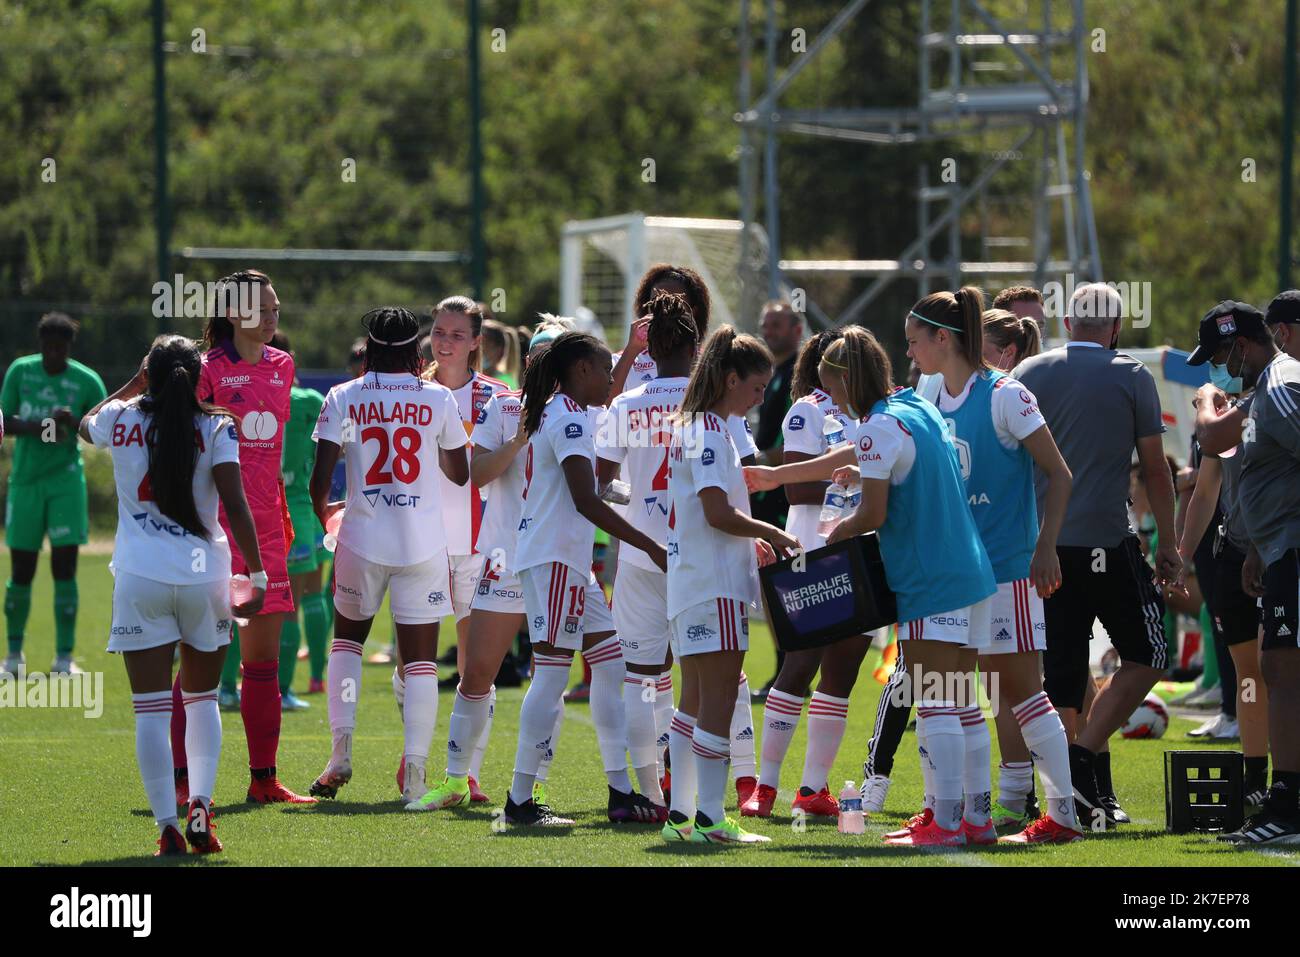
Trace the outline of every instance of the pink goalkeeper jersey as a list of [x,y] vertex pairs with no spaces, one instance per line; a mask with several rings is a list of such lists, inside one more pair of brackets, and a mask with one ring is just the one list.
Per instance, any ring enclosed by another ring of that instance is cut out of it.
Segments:
[[230,410],[239,426],[239,457],[245,494],[261,538],[269,531],[271,522],[281,522],[284,502],[281,477],[281,459],[284,428],[289,418],[291,388],[295,373],[293,360],[287,352],[265,345],[261,361],[251,365],[242,360],[231,341],[227,340],[204,354],[198,393],[200,398]]

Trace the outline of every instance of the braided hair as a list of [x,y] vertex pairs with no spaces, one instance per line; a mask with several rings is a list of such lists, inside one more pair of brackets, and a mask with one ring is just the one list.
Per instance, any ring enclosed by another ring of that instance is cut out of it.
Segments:
[[596,357],[605,347],[593,335],[577,332],[565,332],[544,347],[529,360],[524,376],[521,397],[526,435],[533,435],[539,429],[546,404],[563,383],[571,368],[579,361]]
[[363,360],[362,372],[391,373],[406,373],[419,376],[424,364],[419,348],[419,322],[413,313],[403,307],[385,306],[370,311],[361,318],[368,335]]
[[146,361],[147,391],[140,399],[139,408],[151,418],[147,431],[148,476],[153,500],[160,512],[190,533],[208,541],[211,533],[199,516],[194,498],[193,483],[199,454],[194,417],[201,414],[228,414],[225,410],[200,400],[196,391],[200,376],[202,360],[197,343],[180,335],[161,335],[153,341]]
[[650,355],[657,363],[676,355],[693,351],[700,337],[690,305],[685,296],[661,291],[653,296],[648,306],[651,317],[647,330],[647,347]]
[[699,336],[703,337],[708,328],[711,306],[709,291],[700,275],[692,268],[664,263],[657,263],[649,268],[643,276],[636,291],[634,301],[638,309],[634,319],[646,315],[654,296],[655,286],[661,282],[672,281],[683,286]]

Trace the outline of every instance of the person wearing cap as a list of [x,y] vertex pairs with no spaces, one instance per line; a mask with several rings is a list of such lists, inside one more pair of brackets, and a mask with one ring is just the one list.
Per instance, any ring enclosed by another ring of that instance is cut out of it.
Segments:
[[[1245,797],[1248,808],[1259,807],[1267,793],[1268,739],[1267,698],[1262,692],[1242,694],[1242,690],[1263,688],[1259,667],[1257,599],[1243,590],[1242,569],[1250,543],[1237,497],[1243,456],[1239,444],[1220,452],[1207,452],[1194,437],[1191,458],[1196,467],[1193,492],[1184,512],[1180,551],[1185,561],[1194,564],[1209,613],[1223,691],[1222,712],[1190,735],[1215,740],[1240,737],[1245,763]],[[1252,306],[1227,300],[1216,305],[1201,319],[1199,339],[1203,343],[1216,341],[1220,320],[1229,319],[1240,328],[1243,323],[1259,324],[1260,314]],[[1234,406],[1248,411],[1254,392],[1237,377],[1231,376],[1225,366],[1210,363],[1210,384],[1228,395]],[[1199,393],[1195,403],[1199,408],[1204,399]]]
[[[1203,452],[1217,455],[1239,444],[1249,404],[1232,404],[1221,388],[1211,381],[1200,388],[1194,401],[1197,412],[1195,424],[1196,438]],[[1296,359],[1300,359],[1300,324],[1300,289],[1283,291],[1271,301],[1264,314],[1264,322],[1279,350]]]
[[1237,501],[1250,543],[1241,572],[1243,590],[1261,599],[1261,671],[1268,696],[1269,740],[1273,761],[1273,782],[1260,812],[1235,831],[1220,839],[1243,846],[1300,843],[1300,627],[1300,362],[1279,350],[1263,314],[1244,303],[1223,303],[1201,324],[1199,345],[1188,360],[1190,365],[1211,364],[1256,390],[1240,434],[1241,462]]
[[[1181,585],[1182,565],[1176,546],[1173,481],[1163,453],[1161,408],[1155,380],[1142,363],[1116,350],[1124,307],[1118,292],[1103,283],[1081,285],[1072,295],[1065,323],[1071,339],[1065,346],[1025,359],[1011,374],[1032,393],[1073,476],[1073,490],[1056,546],[1062,574],[1061,588],[1045,600],[1046,637],[1044,687],[1068,730],[1073,784],[1081,825],[1097,829],[1128,820],[1113,792],[1106,744],[1150,691],[1167,665],[1167,644],[1162,625],[1165,606],[1160,584]],[[1135,449],[1157,525],[1156,572],[1146,563],[1128,516],[1130,462]],[[1095,619],[1100,619],[1123,663],[1104,690],[1098,692],[1081,728],[1089,671],[1089,644]],[[1046,489],[1046,477],[1035,471],[1040,513]]]

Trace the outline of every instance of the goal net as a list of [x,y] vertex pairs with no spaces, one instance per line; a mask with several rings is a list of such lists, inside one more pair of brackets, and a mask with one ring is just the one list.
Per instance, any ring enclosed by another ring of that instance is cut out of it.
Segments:
[[738,220],[659,217],[635,213],[592,220],[569,221],[562,231],[560,306],[563,315],[575,316],[581,307],[589,308],[615,345],[624,341],[633,318],[635,290],[647,267],[659,262],[688,266],[700,274],[709,290],[712,304],[710,327],[728,323],[751,333],[757,329],[759,309],[767,297],[767,237],[759,224],[751,224],[746,232]]

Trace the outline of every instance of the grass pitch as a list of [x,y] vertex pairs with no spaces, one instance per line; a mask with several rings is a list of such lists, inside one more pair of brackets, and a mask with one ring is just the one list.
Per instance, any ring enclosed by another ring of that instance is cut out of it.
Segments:
[[[656,828],[611,825],[604,818],[605,785],[588,706],[569,704],[548,789],[554,808],[577,821],[575,828],[536,832],[492,827],[510,780],[522,689],[501,689],[482,784],[494,804],[423,814],[405,813],[397,797],[394,774],[403,741],[387,667],[364,666],[353,779],[337,800],[306,808],[246,805],[246,748],[238,714],[223,714],[225,738],[215,802],[224,853],[211,858],[152,860],[156,832],[136,769],[131,695],[120,659],[106,653],[112,583],[106,555],[83,554],[79,576],[81,603],[77,659],[83,670],[104,672],[104,714],[94,720],[71,708],[0,710],[0,865],[125,865],[227,867],[234,865],[649,865],[1104,866],[1280,866],[1300,864],[1300,851],[1237,851],[1204,836],[1172,836],[1163,832],[1163,750],[1206,747],[1184,738],[1194,722],[1176,716],[1162,741],[1113,741],[1113,775],[1122,801],[1135,823],[1067,847],[1000,847],[937,851],[884,847],[878,835],[895,827],[920,805],[921,785],[914,734],[907,733],[899,750],[887,811],[871,818],[865,836],[839,835],[833,823],[810,822],[800,829],[788,811],[802,766],[806,733],[801,727],[788,755],[775,817],[745,825],[773,838],[771,844],[751,849],[664,844]],[[330,740],[324,696],[310,696],[311,711],[284,715],[279,771],[283,781],[303,793],[329,757]],[[834,792],[847,779],[858,780],[880,688],[865,667],[851,702],[848,731],[830,781]],[[31,670],[45,669],[53,656],[52,587],[44,557],[35,585],[26,651]],[[746,667],[755,688],[771,676],[774,656],[764,628],[756,626]],[[431,756],[431,778],[442,769],[451,693],[443,693]],[[388,641],[389,618],[381,611],[368,646]],[[301,695],[309,674],[301,661],[295,685]],[[0,575],[8,575],[8,554],[2,553]],[[755,706],[757,732],[762,706]]]

